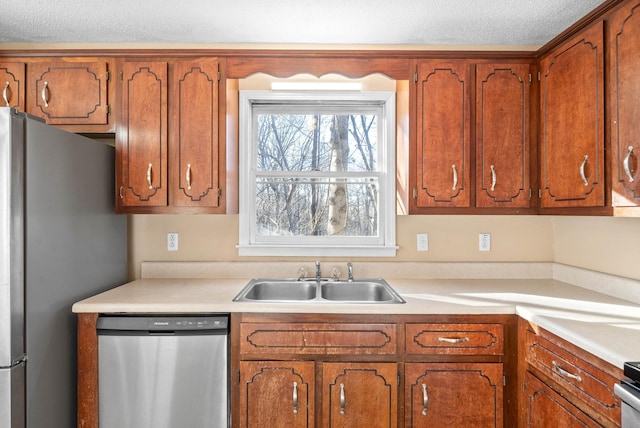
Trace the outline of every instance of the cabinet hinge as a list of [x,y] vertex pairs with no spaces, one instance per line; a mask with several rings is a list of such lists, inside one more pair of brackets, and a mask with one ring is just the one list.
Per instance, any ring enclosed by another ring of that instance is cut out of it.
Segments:
[[401,376],[399,372],[397,375],[397,385],[400,386],[401,382]]
[[110,71],[106,71],[106,73],[105,78],[108,83],[110,80],[111,73]]
[[240,375],[240,371],[238,369],[237,374],[237,380],[239,384],[241,379]]
[[123,82],[123,71],[120,71],[119,75],[120,79],[120,82]]
[[532,75],[533,74],[529,73],[529,83],[531,86],[532,82]]
[[506,375],[504,372],[502,377],[503,381],[503,386],[506,386]]
[[539,199],[543,198],[542,197],[542,191],[543,190],[539,189],[538,194]]
[[539,71],[537,74],[538,81],[541,81],[541,74]]
[[533,189],[529,188],[528,197],[530,201],[532,198],[532,190]]
[[418,72],[414,72],[414,76],[413,77],[414,83],[417,83],[418,81]]
[[217,192],[217,196],[219,199],[222,195],[222,189],[220,188],[218,188]]
[[120,186],[119,191],[119,195],[120,199],[123,199],[123,186]]
[[526,389],[526,381],[523,381],[522,384],[522,391],[524,392]]
[[413,198],[416,199],[417,199],[417,189],[415,186],[413,189]]
[[110,104],[107,104],[106,107],[106,114],[109,115],[111,114],[111,111]]
[[222,77],[222,75],[221,71],[218,71],[217,76],[218,81],[221,81]]

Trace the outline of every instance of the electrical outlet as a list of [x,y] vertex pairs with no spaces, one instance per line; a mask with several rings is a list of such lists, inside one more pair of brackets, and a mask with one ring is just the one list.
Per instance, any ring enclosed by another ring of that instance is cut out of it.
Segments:
[[491,250],[491,235],[488,233],[480,233],[479,236],[479,251],[484,252],[492,251]]
[[418,234],[416,235],[417,239],[417,251],[428,251],[428,234],[424,233],[425,234]]
[[167,250],[170,251],[178,251],[178,233],[168,233],[167,236]]

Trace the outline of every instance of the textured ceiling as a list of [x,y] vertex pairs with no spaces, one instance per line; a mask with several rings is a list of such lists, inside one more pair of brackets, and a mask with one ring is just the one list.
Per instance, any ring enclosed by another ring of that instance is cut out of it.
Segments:
[[541,46],[601,4],[603,0],[301,0],[60,0],[1,0],[0,27],[0,43],[78,43],[235,44],[332,44],[359,45],[368,44],[415,45],[480,45]]

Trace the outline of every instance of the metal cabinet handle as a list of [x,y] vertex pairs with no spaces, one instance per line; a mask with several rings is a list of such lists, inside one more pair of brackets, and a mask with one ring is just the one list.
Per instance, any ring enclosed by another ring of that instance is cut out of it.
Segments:
[[493,191],[495,190],[496,180],[497,178],[495,169],[494,165],[490,165],[490,168],[492,176],[492,181],[490,190]]
[[442,342],[453,343],[460,343],[467,342],[470,340],[469,337],[455,338],[442,337],[438,337],[438,341]]
[[585,155],[582,162],[580,166],[580,176],[584,183],[584,185],[585,187],[589,185],[589,183],[585,175],[585,167],[587,163],[588,159],[588,155]]
[[574,374],[568,372],[560,367],[556,362],[557,361],[552,361],[552,364],[557,373],[561,376],[564,377],[575,380],[578,382],[582,382],[582,380],[581,376]]
[[428,405],[428,396],[426,384],[422,384],[423,398],[423,402],[422,415],[426,417]]
[[293,382],[293,413],[296,414],[298,413],[298,397],[297,386],[297,382]]
[[146,177],[148,185],[148,189],[153,189],[152,182],[152,163],[149,163],[146,175]]
[[5,84],[3,91],[2,96],[5,102],[7,107],[11,107],[10,106],[8,98],[8,89],[10,85],[10,82],[7,81]]
[[345,414],[345,398],[344,385],[342,382],[340,385],[340,414]]
[[630,167],[630,161],[632,154],[633,150],[633,146],[628,146],[628,151],[623,161],[623,167],[626,174],[629,182],[633,182],[634,180]]
[[452,190],[456,190],[458,181],[458,176],[455,164],[452,165],[453,179],[453,185]]
[[44,103],[45,107],[49,108],[48,99],[48,82],[45,81],[41,93],[41,97]]
[[190,190],[191,190],[191,164],[188,164],[185,176],[187,184],[187,189]]

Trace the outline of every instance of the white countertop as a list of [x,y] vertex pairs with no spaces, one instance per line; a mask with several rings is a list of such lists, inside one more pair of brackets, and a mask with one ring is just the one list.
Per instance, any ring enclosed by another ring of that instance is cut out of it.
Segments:
[[405,300],[406,304],[289,303],[285,304],[232,302],[233,297],[248,283],[249,278],[200,278],[178,279],[162,278],[136,280],[74,304],[73,311],[77,313],[206,313],[219,312],[386,314],[516,314],[565,339],[620,368],[625,361],[637,361],[640,356],[640,305],[631,302],[553,279],[386,279]]

